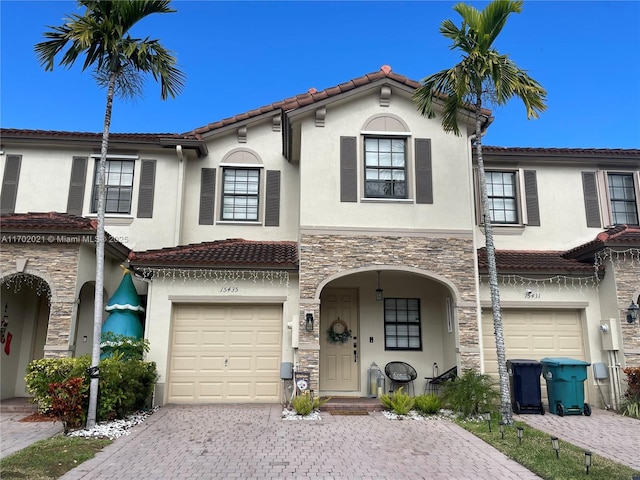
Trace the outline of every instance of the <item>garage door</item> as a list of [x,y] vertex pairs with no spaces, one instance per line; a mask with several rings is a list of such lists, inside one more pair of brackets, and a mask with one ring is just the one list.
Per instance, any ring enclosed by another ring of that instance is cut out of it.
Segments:
[[175,307],[171,336],[171,350],[168,377],[168,403],[241,402],[268,403],[279,401],[282,326],[282,307],[278,305],[180,305]]
[[[523,310],[507,310],[502,311],[506,354],[506,360],[520,359],[539,360],[545,357],[567,357],[581,360],[585,359],[580,315],[580,311],[566,310]],[[495,341],[492,315],[490,311],[483,311],[483,343],[485,363],[485,372],[498,378]],[[543,403],[547,404],[546,389],[546,382],[541,378]]]

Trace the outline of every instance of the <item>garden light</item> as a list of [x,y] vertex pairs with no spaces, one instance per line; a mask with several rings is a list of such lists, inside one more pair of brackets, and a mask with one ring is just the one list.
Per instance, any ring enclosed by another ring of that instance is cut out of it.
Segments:
[[491,423],[491,412],[488,411],[484,413],[484,417],[488,424],[488,428],[490,433],[492,432]]
[[592,453],[589,451],[585,451],[584,454],[584,464],[586,468],[586,472],[587,476],[589,474],[589,470],[592,464]]
[[559,458],[559,442],[558,437],[552,436],[551,437],[552,447],[554,450],[556,454],[556,457]]
[[523,437],[523,427],[517,427],[517,437],[519,441],[519,445],[521,445]]

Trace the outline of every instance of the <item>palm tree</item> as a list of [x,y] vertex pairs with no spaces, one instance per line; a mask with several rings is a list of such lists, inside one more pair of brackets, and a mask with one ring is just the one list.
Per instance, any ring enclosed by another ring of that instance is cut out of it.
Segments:
[[511,13],[521,13],[523,1],[494,0],[481,11],[460,2],[452,8],[462,17],[462,24],[459,28],[450,20],[446,20],[441,24],[440,33],[453,41],[450,49],[462,52],[462,60],[451,68],[436,73],[422,80],[420,87],[414,92],[414,99],[421,114],[429,118],[435,117],[435,104],[442,105],[442,126],[445,131],[461,135],[458,123],[458,114],[471,110],[475,118],[475,133],[474,138],[480,186],[489,280],[496,344],[500,390],[502,420],[507,424],[513,424],[511,410],[504,338],[493,235],[482,152],[482,117],[484,104],[503,105],[514,96],[519,98],[525,105],[528,118],[536,118],[545,110],[546,90],[513,62],[507,55],[502,55],[492,46]]
[[106,87],[107,93],[98,177],[98,193],[96,247],[96,274],[91,378],[87,428],[94,427],[96,420],[98,389],[98,368],[100,357],[100,342],[102,322],[104,276],[104,253],[105,235],[104,228],[105,206],[105,172],[114,95],[133,96],[140,94],[143,74],[150,74],[156,80],[160,80],[162,99],[177,96],[184,85],[185,75],[176,67],[177,59],[156,40],[132,38],[128,32],[137,23],[149,15],[157,13],[171,13],[177,11],[170,8],[170,0],[158,0],[96,1],[78,0],[78,6],[86,8],[83,15],[69,14],[62,26],[47,26],[50,30],[44,33],[45,41],[35,45],[36,56],[47,72],[53,70],[56,56],[66,48],[58,65],[70,68],[80,55],[84,55],[83,71],[91,66],[94,70],[94,77],[99,85]]

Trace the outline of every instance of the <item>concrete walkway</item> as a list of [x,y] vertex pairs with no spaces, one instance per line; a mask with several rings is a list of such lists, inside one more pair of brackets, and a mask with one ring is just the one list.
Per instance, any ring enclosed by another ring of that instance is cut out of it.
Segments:
[[47,422],[20,422],[19,420],[31,414],[30,413],[20,412],[3,413],[0,414],[0,458],[3,458],[16,452],[36,442],[53,436],[63,431],[63,427],[61,422],[46,421]]

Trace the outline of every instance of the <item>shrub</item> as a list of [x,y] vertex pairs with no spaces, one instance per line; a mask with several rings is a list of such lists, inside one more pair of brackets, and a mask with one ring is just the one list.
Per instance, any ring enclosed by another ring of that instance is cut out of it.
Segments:
[[464,371],[462,376],[444,384],[443,402],[449,406],[455,411],[466,417],[474,416],[486,411],[496,410],[494,404],[499,397],[499,393],[494,387],[494,381],[487,375],[480,374],[470,369]]
[[415,399],[402,391],[404,387],[400,387],[399,389],[391,394],[383,394],[379,397],[381,402],[384,407],[391,410],[398,415],[407,415],[414,407],[415,403]]
[[67,433],[73,429],[79,428],[86,418],[83,411],[83,401],[86,395],[82,394],[83,384],[83,378],[79,377],[73,377],[61,382],[54,382],[49,385],[49,392],[51,399],[51,403],[50,414],[59,420],[63,423],[64,433]]
[[[155,363],[138,360],[128,360],[122,361],[120,354],[101,361],[99,365],[100,376],[98,393],[97,420],[104,420],[118,418],[123,418],[127,415],[146,406],[154,387],[157,376]],[[33,401],[38,403],[40,413],[46,414],[51,412],[52,398],[49,387],[51,383],[60,383],[75,377],[83,378],[82,386],[80,392],[83,396],[82,406],[85,417],[88,409],[88,393],[90,386],[90,379],[86,370],[91,364],[91,358],[87,356],[74,358],[51,358],[32,361],[27,368],[26,383],[28,392],[33,396]]]
[[414,408],[419,412],[426,415],[438,413],[440,411],[442,404],[441,399],[437,395],[433,394],[429,394],[427,395],[422,395],[415,397],[415,403]]
[[640,418],[640,367],[628,367],[623,369],[623,371],[626,375],[628,388],[624,395],[625,398],[622,411],[623,415]]
[[144,354],[149,352],[149,342],[145,339],[133,339],[124,335],[118,334],[111,332],[106,332],[101,335],[101,344],[102,358],[111,358],[115,356],[123,360],[143,360]]
[[323,405],[331,399],[329,398],[324,399],[316,398],[312,398],[309,392],[305,392],[301,395],[298,395],[294,397],[291,403],[294,409],[298,415],[304,416],[308,415],[315,410],[319,409]]

